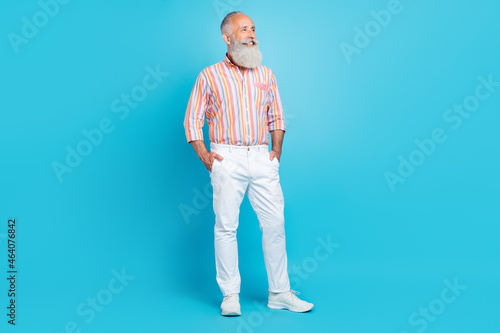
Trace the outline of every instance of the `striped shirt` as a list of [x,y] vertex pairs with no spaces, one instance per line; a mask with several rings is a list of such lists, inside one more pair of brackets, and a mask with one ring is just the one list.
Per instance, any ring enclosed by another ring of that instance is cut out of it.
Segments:
[[253,69],[247,68],[242,75],[238,67],[231,62],[226,54],[225,60],[206,68],[198,75],[189,99],[184,122],[184,126],[188,142],[195,140],[203,140],[202,128],[206,117],[209,128],[209,140],[214,143],[247,146],[252,145],[269,144],[269,132],[277,129],[285,130],[284,115],[277,83],[273,72],[267,66],[259,66]]

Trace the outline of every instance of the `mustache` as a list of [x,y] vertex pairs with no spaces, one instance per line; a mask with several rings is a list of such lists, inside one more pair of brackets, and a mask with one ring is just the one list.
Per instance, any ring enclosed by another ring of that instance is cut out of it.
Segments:
[[260,44],[260,43],[257,39],[251,38],[247,38],[242,40],[238,43],[243,44],[247,44],[251,42],[256,46]]

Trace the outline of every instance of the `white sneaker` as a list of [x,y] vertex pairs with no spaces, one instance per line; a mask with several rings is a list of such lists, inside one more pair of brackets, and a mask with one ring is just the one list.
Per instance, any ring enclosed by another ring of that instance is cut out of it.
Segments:
[[306,312],[311,310],[314,306],[314,304],[304,301],[295,296],[300,294],[299,292],[292,290],[286,292],[278,293],[269,292],[268,307],[272,309],[286,309],[295,312]]
[[221,315],[226,316],[237,316],[241,315],[241,313],[239,301],[239,294],[232,294],[225,296],[221,305]]

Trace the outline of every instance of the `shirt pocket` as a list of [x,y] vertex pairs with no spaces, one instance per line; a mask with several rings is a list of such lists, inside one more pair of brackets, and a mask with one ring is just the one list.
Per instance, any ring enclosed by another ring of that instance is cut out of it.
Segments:
[[260,111],[262,111],[265,107],[267,103],[269,90],[268,88],[269,86],[265,83],[256,81],[254,82],[253,83],[253,90],[252,88],[253,96],[253,101],[259,110]]

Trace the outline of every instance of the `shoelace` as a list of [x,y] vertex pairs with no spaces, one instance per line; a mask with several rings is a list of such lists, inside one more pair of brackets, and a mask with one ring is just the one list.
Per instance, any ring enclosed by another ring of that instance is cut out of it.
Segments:
[[300,293],[300,292],[294,290],[290,290],[290,292],[292,296],[292,300],[295,298],[293,297],[298,298],[297,295],[301,294]]

